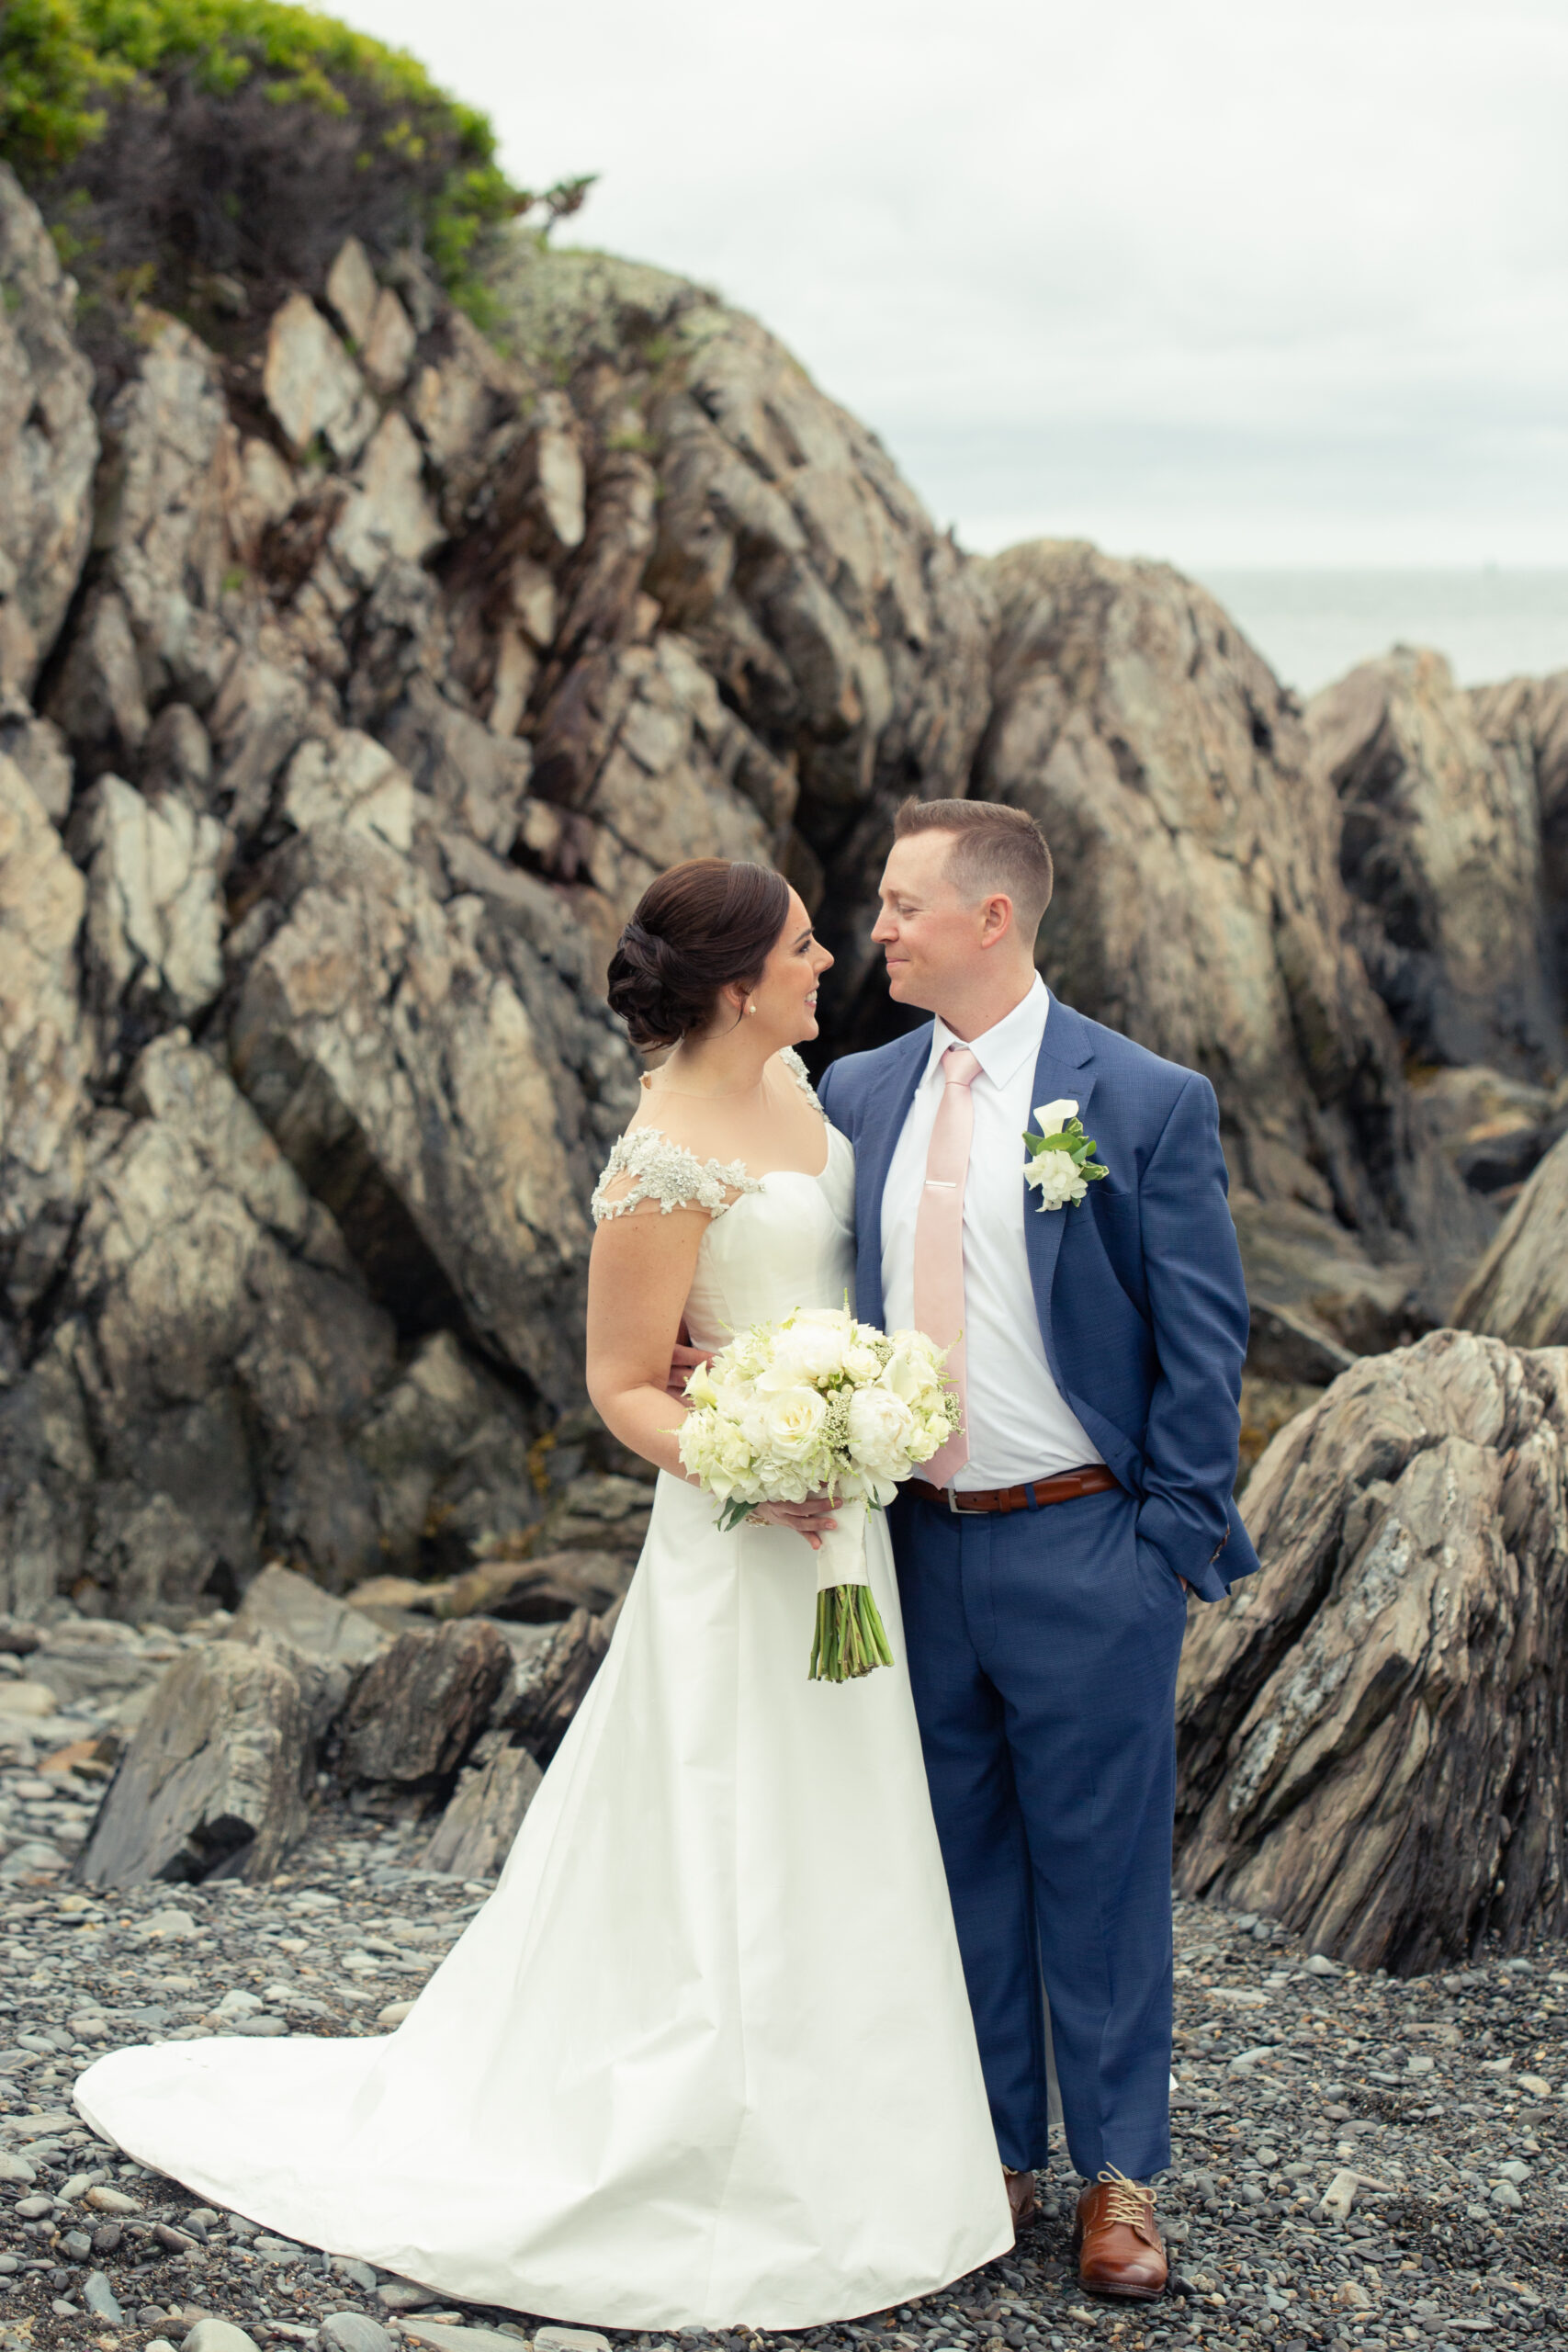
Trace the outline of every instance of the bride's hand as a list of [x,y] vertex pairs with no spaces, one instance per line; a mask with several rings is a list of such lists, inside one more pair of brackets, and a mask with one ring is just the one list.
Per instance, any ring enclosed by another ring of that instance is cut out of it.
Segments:
[[771,1524],[788,1528],[803,1536],[814,1551],[819,1549],[823,1534],[836,1528],[833,1507],[825,1496],[815,1496],[800,1503],[775,1502],[761,1505],[750,1514],[750,1523]]

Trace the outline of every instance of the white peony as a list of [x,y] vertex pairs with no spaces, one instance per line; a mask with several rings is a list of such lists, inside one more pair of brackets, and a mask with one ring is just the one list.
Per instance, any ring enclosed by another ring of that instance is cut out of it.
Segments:
[[1062,1132],[1067,1122],[1077,1116],[1079,1109],[1078,1100],[1071,1098],[1059,1098],[1045,1105],[1034,1109],[1035,1131],[1043,1138]]
[[840,1314],[800,1315],[780,1332],[773,1359],[774,1370],[792,1374],[802,1380],[817,1382],[831,1379],[841,1372],[844,1359],[847,1318]]
[[917,1420],[908,1406],[887,1388],[879,1385],[857,1390],[849,1406],[848,1425],[851,1453],[857,1466],[877,1481],[894,1481],[906,1472],[910,1443],[918,1439]]
[[1081,1202],[1087,1194],[1089,1183],[1067,1151],[1045,1151],[1034,1156],[1025,1171],[1025,1182],[1035,1189],[1040,1197],[1040,1207],[1043,1210],[1060,1209],[1066,1204]]

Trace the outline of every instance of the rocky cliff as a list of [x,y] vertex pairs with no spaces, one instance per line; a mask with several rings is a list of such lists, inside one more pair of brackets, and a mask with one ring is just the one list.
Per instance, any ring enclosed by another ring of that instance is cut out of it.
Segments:
[[[1562,681],[1464,698],[1432,664],[1384,665],[1304,715],[1210,597],[1168,570],[1049,543],[978,564],[937,532],[882,448],[759,324],[664,273],[515,236],[491,270],[487,340],[411,251],[375,266],[357,239],[213,341],[166,311],[136,310],[114,372],[94,379],[56,252],[21,186],[0,167],[0,1607],[140,1615],[233,1600],[271,1556],[333,1586],[523,1562],[595,1513],[572,1495],[632,1468],[581,1423],[580,1320],[591,1181],[631,1103],[637,1066],[598,989],[614,935],[650,876],[694,853],[774,859],[799,884],[837,956],[827,1048],[889,1032],[865,933],[893,808],[903,796],[983,792],[1034,809],[1053,838],[1061,880],[1041,960],[1078,1005],[1214,1078],[1257,1310],[1256,1368],[1301,1387],[1439,1318],[1558,1117],[1566,761]],[[582,1589],[543,1576],[520,1610],[565,1614]]]

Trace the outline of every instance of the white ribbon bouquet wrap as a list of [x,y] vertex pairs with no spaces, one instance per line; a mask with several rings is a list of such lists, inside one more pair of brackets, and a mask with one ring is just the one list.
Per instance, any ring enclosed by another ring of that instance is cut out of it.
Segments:
[[780,1322],[758,1325],[739,1335],[689,1377],[685,1392],[691,1407],[678,1435],[683,1467],[719,1504],[718,1525],[728,1531],[768,1502],[800,1502],[824,1493],[840,1512],[838,1528],[824,1536],[817,1555],[818,1598],[809,1678],[842,1682],[893,1662],[885,1629],[865,1574],[865,1512],[893,1500],[898,1483],[947,1442],[960,1424],[959,1404],[943,1376],[944,1351],[917,1330],[883,1333],[844,1309],[801,1309]]

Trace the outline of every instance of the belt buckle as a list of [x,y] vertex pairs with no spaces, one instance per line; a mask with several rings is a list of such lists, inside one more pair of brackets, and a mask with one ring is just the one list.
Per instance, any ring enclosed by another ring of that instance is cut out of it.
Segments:
[[976,1511],[962,1510],[957,1499],[957,1490],[955,1485],[950,1482],[945,1490],[948,1505],[951,1514],[956,1516],[973,1516],[985,1514]]

